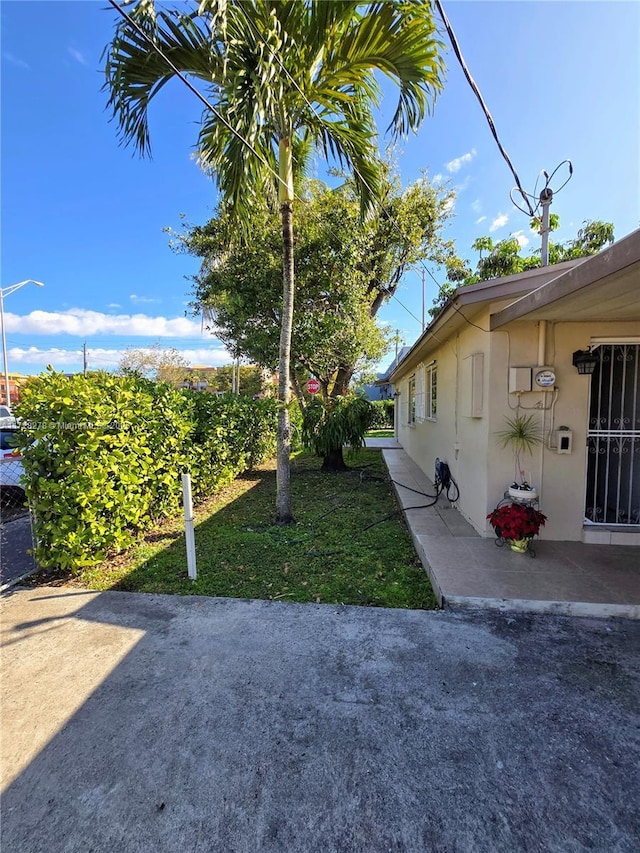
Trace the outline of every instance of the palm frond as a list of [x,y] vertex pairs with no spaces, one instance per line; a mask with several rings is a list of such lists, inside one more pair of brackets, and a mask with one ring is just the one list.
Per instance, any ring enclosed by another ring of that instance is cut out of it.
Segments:
[[371,96],[374,89],[371,72],[374,68],[388,76],[400,89],[398,104],[390,127],[397,134],[404,135],[410,130],[416,130],[433,103],[443,84],[444,65],[440,55],[442,43],[434,37],[435,28],[430,5],[426,0],[414,0],[410,3],[400,3],[383,0],[365,7],[361,15],[351,21],[348,31],[328,47],[324,57],[322,84],[327,89],[341,88],[348,85],[367,85],[367,92]]
[[108,106],[117,122],[121,140],[125,144],[132,144],[143,154],[150,154],[150,141],[148,125],[148,108],[151,101],[171,78],[175,76],[175,72],[149,43],[149,38],[180,71],[194,76],[211,84],[219,78],[222,67],[221,58],[206,28],[194,16],[178,13],[160,12],[153,15],[139,15],[134,19],[143,32],[138,32],[127,20],[117,25],[114,39],[104,52],[106,81],[103,87],[109,94]]

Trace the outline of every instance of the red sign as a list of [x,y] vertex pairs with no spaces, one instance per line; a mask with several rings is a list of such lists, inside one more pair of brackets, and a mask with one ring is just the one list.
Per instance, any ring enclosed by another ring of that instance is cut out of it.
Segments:
[[307,390],[309,393],[314,395],[317,394],[320,389],[320,383],[315,379],[310,379],[307,383]]

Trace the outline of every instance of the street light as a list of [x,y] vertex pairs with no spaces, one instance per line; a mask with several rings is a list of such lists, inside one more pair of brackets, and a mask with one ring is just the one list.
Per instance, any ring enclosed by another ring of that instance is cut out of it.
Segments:
[[10,388],[9,381],[7,352],[5,328],[4,315],[4,298],[8,296],[26,284],[32,283],[39,287],[44,287],[43,283],[39,281],[28,279],[4,288],[0,288],[0,318],[2,343],[5,389],[6,405],[11,411]]

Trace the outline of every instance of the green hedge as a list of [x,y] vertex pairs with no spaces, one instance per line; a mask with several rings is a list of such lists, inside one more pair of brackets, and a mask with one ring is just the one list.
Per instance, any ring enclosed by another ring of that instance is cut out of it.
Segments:
[[374,429],[394,428],[394,400],[388,400],[383,400],[371,401],[375,412],[371,428]]
[[211,494],[246,468],[274,452],[276,428],[276,407],[273,401],[257,401],[230,396],[222,398],[196,392],[188,392],[133,376],[121,377],[103,373],[67,377],[52,371],[27,381],[16,413],[20,419],[27,497],[35,513],[36,559],[42,567],[59,567],[73,571],[102,561],[109,554],[131,546],[138,532],[147,528],[158,518],[179,510],[181,498],[181,471],[190,470],[196,496]]

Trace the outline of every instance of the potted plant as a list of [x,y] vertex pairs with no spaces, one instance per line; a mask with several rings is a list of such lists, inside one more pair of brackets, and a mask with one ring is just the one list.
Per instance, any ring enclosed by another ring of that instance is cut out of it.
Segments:
[[498,505],[487,517],[499,540],[508,542],[512,550],[523,553],[528,549],[532,538],[539,533],[540,527],[546,523],[546,516],[532,506],[509,502]]
[[521,459],[522,453],[532,453],[534,447],[541,443],[542,439],[539,426],[533,415],[516,414],[513,418],[506,417],[507,428],[497,433],[501,441],[503,447],[511,447],[514,454],[515,478],[508,490],[510,498],[515,501],[531,502],[537,498],[537,490],[527,482]]

